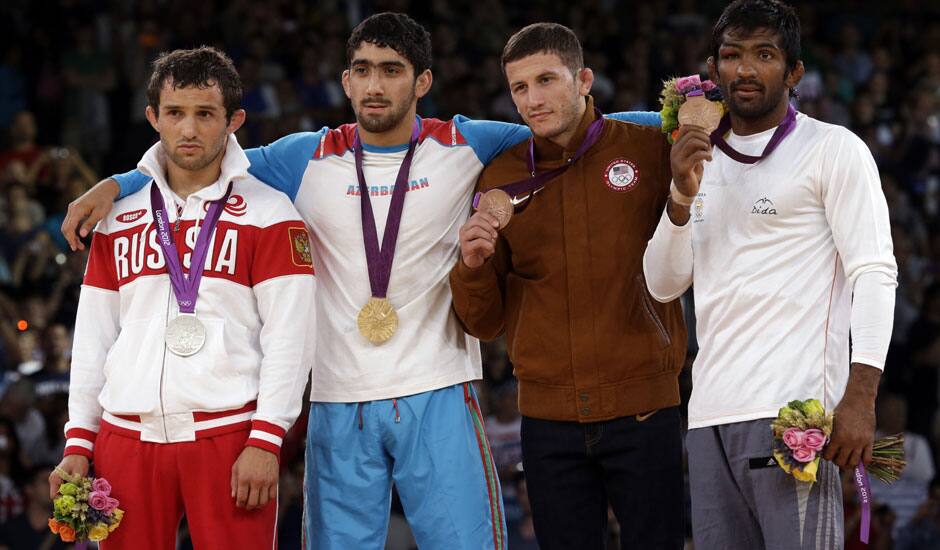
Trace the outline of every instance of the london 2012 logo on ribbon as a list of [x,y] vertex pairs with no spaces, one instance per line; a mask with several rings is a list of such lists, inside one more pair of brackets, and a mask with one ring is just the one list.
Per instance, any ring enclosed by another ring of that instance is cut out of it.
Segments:
[[616,192],[626,192],[631,190],[637,185],[639,177],[639,171],[636,166],[632,161],[622,158],[618,158],[610,163],[605,170],[604,175],[604,179],[608,188]]

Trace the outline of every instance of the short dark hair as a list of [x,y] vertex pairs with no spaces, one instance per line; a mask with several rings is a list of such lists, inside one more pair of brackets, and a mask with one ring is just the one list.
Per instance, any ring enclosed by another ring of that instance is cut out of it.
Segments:
[[582,46],[576,34],[569,28],[561,24],[548,22],[541,22],[528,25],[511,36],[503,50],[501,58],[501,65],[504,72],[508,63],[539,53],[548,53],[557,55],[566,66],[574,73],[584,67]]
[[792,70],[800,59],[801,53],[801,29],[799,19],[793,7],[777,0],[736,0],[726,7],[713,29],[711,49],[716,65],[719,59],[719,49],[726,31],[749,33],[762,28],[775,32],[779,37],[781,46],[785,54],[787,70]]
[[234,112],[240,108],[243,92],[241,79],[232,61],[226,54],[215,48],[207,46],[197,48],[186,50],[180,49],[163,53],[153,62],[153,71],[148,85],[147,96],[149,105],[159,114],[160,93],[165,83],[170,82],[173,89],[188,87],[208,88],[217,84],[221,91],[227,119],[231,119]]
[[407,59],[412,66],[415,78],[431,67],[432,59],[432,49],[430,35],[426,29],[406,14],[391,12],[383,12],[366,18],[353,29],[346,45],[347,67],[351,66],[355,52],[364,43],[369,43],[379,47],[389,47]]

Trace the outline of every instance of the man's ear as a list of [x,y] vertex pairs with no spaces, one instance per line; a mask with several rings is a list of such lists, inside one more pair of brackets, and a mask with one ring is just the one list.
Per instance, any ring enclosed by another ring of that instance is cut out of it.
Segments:
[[347,69],[343,71],[341,78],[342,86],[347,97],[347,98],[351,99],[349,80],[350,71]]
[[156,111],[149,105],[145,109],[145,115],[148,121],[156,132],[160,133],[157,127],[158,116]]
[[246,111],[243,109],[237,109],[232,115],[230,120],[226,131],[231,134],[237,132],[239,128],[243,125],[246,119]]
[[789,71],[785,79],[785,83],[788,88],[793,89],[798,85],[805,73],[805,68],[802,61],[798,59],[793,69]]
[[714,56],[709,56],[706,61],[709,79],[716,84],[718,83],[718,78],[717,65]]
[[430,91],[433,81],[433,76],[430,69],[427,69],[417,77],[415,84],[415,94],[418,99],[422,98]]
[[590,92],[594,81],[594,77],[592,69],[588,68],[583,68],[577,73],[576,77],[579,93],[582,96],[587,96]]

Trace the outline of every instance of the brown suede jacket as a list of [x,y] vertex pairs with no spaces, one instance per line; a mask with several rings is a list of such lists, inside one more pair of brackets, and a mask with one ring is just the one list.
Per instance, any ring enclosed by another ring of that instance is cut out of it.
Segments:
[[[519,384],[519,406],[523,415],[541,419],[590,422],[641,414],[680,403],[677,377],[686,357],[687,335],[679,300],[660,305],[647,292],[641,259],[667,201],[670,180],[669,147],[659,129],[606,119],[600,139],[584,157],[534,195],[499,234],[495,254],[480,268],[470,269],[460,260],[450,276],[455,311],[468,333],[487,341],[507,332],[507,347]],[[526,159],[528,140],[502,153],[482,172],[476,190],[485,191],[527,177]],[[588,108],[567,151],[545,139],[535,138],[538,173],[561,165],[579,147],[594,116],[592,99],[588,97]]]

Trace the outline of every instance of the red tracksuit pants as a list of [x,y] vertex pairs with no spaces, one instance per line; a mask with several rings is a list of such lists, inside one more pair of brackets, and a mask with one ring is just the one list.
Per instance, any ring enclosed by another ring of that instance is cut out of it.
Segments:
[[190,442],[163,444],[140,441],[133,432],[102,422],[95,444],[94,457],[95,476],[107,478],[112,487],[112,496],[120,500],[120,506],[125,512],[121,525],[100,545],[101,550],[175,550],[177,530],[184,512],[187,518],[193,546],[196,550],[267,549],[277,548],[276,536],[277,502],[272,500],[263,508],[250,511],[237,507],[231,493],[231,469],[242,450],[250,429],[244,429]]

